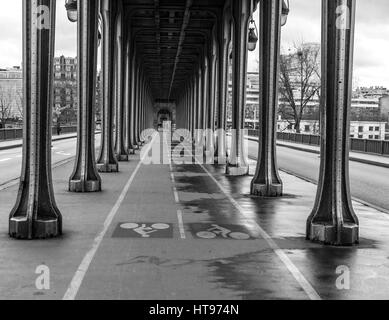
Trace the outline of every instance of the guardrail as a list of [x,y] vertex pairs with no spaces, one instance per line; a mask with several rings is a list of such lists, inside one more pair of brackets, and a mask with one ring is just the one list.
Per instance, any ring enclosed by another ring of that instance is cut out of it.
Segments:
[[[19,128],[15,129],[0,129],[0,141],[13,140],[22,139],[23,137],[23,129]],[[77,127],[75,126],[63,126],[65,127],[61,127],[61,134],[73,133],[77,132]],[[56,127],[52,127],[52,133],[53,135],[57,135],[57,131]]]
[[[352,151],[373,154],[380,155],[389,156],[389,141],[364,139],[350,138],[350,150]],[[279,140],[297,143],[307,145],[320,146],[320,136],[316,135],[302,134],[282,132],[277,132],[277,139]],[[258,130],[248,130],[249,136],[258,136]]]

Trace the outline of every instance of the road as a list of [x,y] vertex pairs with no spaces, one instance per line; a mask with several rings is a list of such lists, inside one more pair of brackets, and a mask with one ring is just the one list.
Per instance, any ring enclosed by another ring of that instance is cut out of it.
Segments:
[[[0,151],[0,186],[12,180],[16,179],[20,176],[22,160],[22,148],[16,148],[12,149]],[[71,158],[75,156],[76,152],[76,138],[72,138],[72,139],[53,141],[52,156],[52,161],[53,165]],[[96,135],[96,146],[98,146],[100,142],[100,135]]]
[[[350,168],[351,190],[353,197],[357,198],[373,205],[389,211],[389,169],[350,161]],[[319,172],[320,159],[319,155],[283,147],[277,148],[279,168],[310,180],[317,181]],[[20,176],[22,156],[22,148],[0,151],[0,186]],[[75,156],[76,150],[76,138],[67,140],[54,141],[53,146],[52,159],[53,165]],[[257,143],[253,141],[249,141],[249,155],[252,159],[257,157]],[[100,136],[96,135],[96,147],[100,142]]]
[[[371,165],[350,161],[350,184],[352,196],[366,202],[389,211],[389,169]],[[320,159],[318,155],[306,152],[296,150],[284,147],[277,147],[277,153],[278,161],[280,168],[287,171],[310,180],[317,181],[319,174]],[[258,147],[257,143],[253,141],[249,141],[249,157],[256,159]]]

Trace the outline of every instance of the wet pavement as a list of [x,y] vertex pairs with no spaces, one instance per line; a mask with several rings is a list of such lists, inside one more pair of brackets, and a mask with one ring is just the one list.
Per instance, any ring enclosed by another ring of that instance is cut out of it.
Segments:
[[[253,197],[249,195],[251,176],[226,177],[224,166],[190,164],[162,164],[140,165],[138,155],[134,155],[128,163],[120,163],[120,174],[103,174],[103,193],[89,195],[71,194],[66,191],[66,182],[73,166],[69,163],[55,169],[54,176],[57,201],[65,220],[65,234],[63,238],[46,241],[16,241],[8,238],[6,217],[11,207],[16,188],[0,191],[0,201],[7,204],[0,207],[0,298],[48,299],[190,299],[389,299],[389,216],[358,203],[353,203],[361,224],[361,244],[355,247],[333,248],[305,241],[305,222],[313,206],[316,186],[291,175],[280,173],[285,187],[285,196],[278,199]],[[44,263],[51,271],[51,290],[37,290],[35,268]],[[155,148],[163,151],[163,156],[170,157],[170,142],[156,139],[152,144]],[[346,277],[348,272],[350,276],[349,289],[343,289]],[[188,154],[184,159],[190,162],[194,159]],[[251,161],[251,175],[255,168],[255,163]],[[176,161],[181,152],[172,154]]]

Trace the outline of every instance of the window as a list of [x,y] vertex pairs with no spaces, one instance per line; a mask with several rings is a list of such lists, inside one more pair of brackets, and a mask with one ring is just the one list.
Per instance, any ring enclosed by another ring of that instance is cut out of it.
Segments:
[[358,135],[359,140],[360,139],[363,139],[363,135]]
[[374,127],[372,126],[370,126],[369,129],[369,131],[374,131]]
[[310,130],[310,126],[309,125],[305,125],[305,132],[309,132]]
[[363,132],[364,127],[363,126],[359,126],[358,130],[359,132]]
[[380,131],[380,127],[375,127],[375,131]]
[[377,140],[381,140],[380,139],[379,135],[375,135],[375,139]]
[[373,139],[374,136],[373,135],[369,135],[369,139]]

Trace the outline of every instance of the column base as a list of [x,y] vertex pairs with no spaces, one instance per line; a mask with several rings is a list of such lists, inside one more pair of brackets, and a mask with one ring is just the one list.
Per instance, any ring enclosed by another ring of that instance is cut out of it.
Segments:
[[282,184],[275,184],[269,185],[253,183],[251,186],[251,195],[262,197],[281,197],[283,194],[283,188]]
[[107,173],[115,172],[119,172],[119,165],[117,164],[96,164],[98,172]]
[[214,163],[217,165],[226,165],[227,163],[227,158],[228,158],[227,156],[223,159],[224,158],[215,156],[214,159]]
[[231,176],[244,176],[249,174],[249,168],[248,166],[244,166],[230,165],[227,164],[226,171],[226,175]]
[[[60,220],[58,219],[42,220],[28,221],[24,218],[11,218],[9,221],[9,234],[12,238],[24,240],[43,239],[58,237],[62,234],[62,229]],[[33,224],[32,229],[33,227],[32,235],[29,234],[30,224],[31,223]]]
[[101,190],[101,181],[97,180],[92,181],[92,180],[87,181],[83,180],[71,180],[69,183],[69,191],[72,192],[80,193],[93,192],[100,192]]
[[[328,245],[341,246],[351,246],[359,243],[359,226],[355,224],[345,224],[341,227],[340,231],[337,231],[337,227],[335,226],[323,223],[324,224],[312,223],[310,227],[310,233],[307,238],[313,242],[317,242]],[[337,233],[340,232],[340,235]]]
[[129,158],[127,154],[122,154],[124,155],[116,155],[118,161],[121,162],[125,162],[129,160]]

